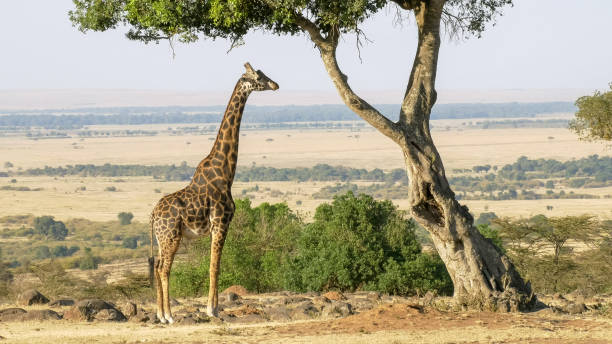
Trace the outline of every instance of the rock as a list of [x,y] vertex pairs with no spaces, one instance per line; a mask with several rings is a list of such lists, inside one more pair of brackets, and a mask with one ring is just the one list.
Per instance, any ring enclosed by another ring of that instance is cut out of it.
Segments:
[[127,319],[119,310],[112,308],[114,309],[103,309],[99,311],[94,315],[94,319],[96,320],[103,321],[126,321]]
[[183,317],[178,317],[174,319],[177,323],[184,325],[193,325],[197,324],[196,320],[194,318],[187,316]]
[[194,312],[194,313],[174,315],[174,318],[177,323],[180,323],[185,325],[189,325],[201,323],[205,323],[210,322],[210,318],[207,314],[200,312]]
[[86,315],[84,314],[75,306],[70,309],[66,311],[65,311],[63,315],[64,319],[72,321],[90,321]]
[[354,311],[359,312],[370,310],[374,308],[374,305],[372,301],[365,299],[361,299],[363,300],[356,299],[358,300],[352,301],[350,303]]
[[341,293],[336,291],[331,291],[321,295],[324,297],[325,297],[330,300],[335,301],[340,301],[348,299]]
[[249,294],[249,291],[245,288],[242,286],[238,285],[234,285],[229,287],[220,293],[220,295],[224,295],[228,293],[233,293],[241,297],[243,297]]
[[128,319],[134,316],[138,313],[136,304],[132,302],[128,301],[124,303],[121,308],[121,311]]
[[319,311],[317,307],[311,302],[304,302],[289,311],[291,319],[296,320],[302,320],[311,319],[319,315]]
[[75,301],[71,299],[57,299],[59,300],[55,300],[49,303],[49,306],[53,307],[68,306],[73,306],[75,303]]
[[289,311],[286,307],[282,306],[278,306],[274,307],[266,308],[265,312],[268,318],[273,321],[283,322],[290,321],[291,317]]
[[181,312],[190,313],[194,313],[199,312],[199,308],[192,306],[183,306]]
[[329,305],[324,307],[322,313],[323,316],[328,317],[345,317],[349,315],[353,314],[352,306],[349,303],[340,301],[334,301]]
[[177,300],[173,298],[170,298],[170,305],[173,306],[178,306],[182,304]]
[[10,308],[6,309],[0,310],[0,321],[18,321],[27,313],[24,309],[18,308]]
[[45,304],[49,302],[49,299],[36,290],[27,290],[19,295],[17,301],[19,305],[27,306],[35,304]]
[[136,314],[128,318],[130,322],[135,322],[144,323],[149,321],[150,319],[149,315],[143,312],[140,312]]
[[54,320],[58,320],[62,319],[62,316],[56,312],[52,310],[48,310],[47,309],[43,310],[32,310],[28,312],[22,316],[22,320],[29,321],[35,321]]
[[127,320],[125,316],[111,304],[103,300],[97,299],[91,299],[89,300],[84,300],[79,302],[64,314],[64,318],[69,320],[78,321],[106,320],[107,321],[123,321]]
[[310,302],[310,299],[308,298],[303,297],[299,296],[286,296],[288,297],[281,298],[279,301],[283,304],[288,305],[286,304],[291,304],[303,302],[307,301]]
[[588,310],[587,309],[584,303],[580,303],[576,302],[577,303],[570,303],[566,306],[564,310],[568,313],[571,314],[579,314],[584,312]]

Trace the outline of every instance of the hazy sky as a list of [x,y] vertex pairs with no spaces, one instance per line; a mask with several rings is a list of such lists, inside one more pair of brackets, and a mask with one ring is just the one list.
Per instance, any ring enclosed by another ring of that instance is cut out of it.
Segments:
[[[274,79],[286,90],[332,90],[332,85],[312,44],[304,37],[275,37],[258,33],[249,34],[247,44],[226,54],[229,45],[227,41],[201,41],[188,46],[178,45],[174,60],[167,43],[145,45],[139,42],[128,41],[124,36],[125,29],[84,35],[71,26],[66,14],[72,5],[71,0],[0,0],[0,90],[19,89],[114,88],[205,91],[231,88],[242,71],[242,64],[247,61]],[[515,0],[514,8],[506,8],[504,16],[498,19],[496,26],[485,32],[483,38],[457,42],[444,40],[440,55],[437,89],[493,89],[558,88],[605,89],[612,80],[612,0]],[[393,27],[394,12],[388,11],[369,20],[364,30],[372,42],[361,49],[362,62],[358,60],[354,37],[346,37],[341,46],[339,57],[341,66],[349,76],[349,81],[356,90],[399,90],[405,87],[415,50],[415,30],[413,22],[400,27]]]

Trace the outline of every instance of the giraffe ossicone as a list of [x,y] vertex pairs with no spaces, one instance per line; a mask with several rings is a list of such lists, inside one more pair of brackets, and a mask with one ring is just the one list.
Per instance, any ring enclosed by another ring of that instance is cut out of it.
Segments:
[[[246,101],[252,91],[278,90],[279,86],[259,70],[255,71],[247,61],[245,65],[246,71],[237,82],[226,109],[210,154],[199,163],[190,183],[184,188],[161,198],[153,209],[151,216],[151,248],[149,261],[151,283],[156,285],[157,297],[157,316],[162,323],[173,323],[169,293],[169,277],[172,264],[182,238],[195,238],[207,235],[211,236],[210,282],[207,312],[209,316],[218,316],[218,278],[221,255],[228,228],[235,210],[235,205],[231,194],[231,190],[237,163],[240,125]],[[156,261],[153,257],[153,235],[157,238],[159,256]]]

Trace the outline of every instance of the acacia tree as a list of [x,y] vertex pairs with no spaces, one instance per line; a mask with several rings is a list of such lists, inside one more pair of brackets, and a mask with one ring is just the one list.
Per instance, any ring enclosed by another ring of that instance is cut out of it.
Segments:
[[[177,39],[184,42],[195,42],[199,37],[228,38],[234,44],[241,41],[249,30],[258,29],[279,35],[306,34],[318,50],[325,68],[345,104],[360,117],[396,143],[402,150],[410,183],[409,199],[411,215],[430,232],[433,241],[453,281],[455,297],[483,297],[496,300],[500,306],[514,308],[528,306],[535,301],[529,283],[525,283],[509,260],[475,229],[468,208],[457,202],[447,180],[441,158],[431,137],[429,122],[431,110],[436,100],[435,83],[442,23],[446,24],[452,34],[480,36],[488,22],[492,22],[504,6],[513,4],[511,0],[210,0],[74,0],[75,8],[70,13],[71,21],[83,32],[90,30],[103,31],[125,25],[129,27],[127,38],[148,42],[166,39]],[[390,120],[352,90],[337,61],[336,52],[341,36],[345,34],[361,34],[360,26],[366,19],[387,6],[395,6],[401,15],[414,14],[418,33],[418,46],[397,122]]]
[[570,129],[578,134],[582,140],[593,141],[601,140],[608,141],[612,141],[612,83],[609,83],[610,90],[606,92],[597,91],[591,96],[584,96],[577,99],[575,103],[578,109],[573,120],[570,123]]

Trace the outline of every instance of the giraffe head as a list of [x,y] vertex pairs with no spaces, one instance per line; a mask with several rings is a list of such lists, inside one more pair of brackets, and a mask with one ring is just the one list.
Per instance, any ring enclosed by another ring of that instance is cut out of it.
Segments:
[[243,84],[248,86],[254,91],[276,90],[280,87],[278,84],[269,78],[262,72],[259,70],[255,71],[248,62],[245,64],[246,72],[242,76]]

